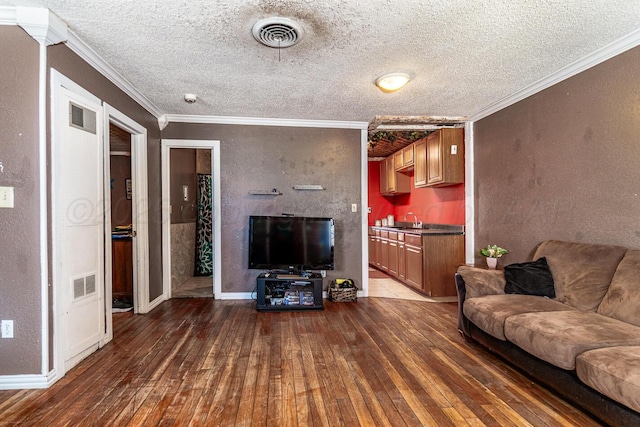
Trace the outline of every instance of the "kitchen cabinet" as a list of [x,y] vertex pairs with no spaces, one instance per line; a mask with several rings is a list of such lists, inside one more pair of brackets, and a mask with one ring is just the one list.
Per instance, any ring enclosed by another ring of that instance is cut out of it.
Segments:
[[423,291],[423,260],[422,237],[417,235],[412,235],[406,234],[405,247],[406,270],[405,283],[414,288],[420,291]]
[[459,128],[445,128],[437,131],[429,135],[426,140],[427,146],[427,186],[441,186],[459,184],[464,182],[464,142],[463,129]]
[[405,237],[405,233],[398,233],[398,271],[397,275],[400,280],[404,280],[406,276],[406,260]]
[[400,173],[395,170],[395,160],[394,155],[391,155],[380,162],[380,191],[382,195],[391,196],[398,194],[410,193],[411,189],[411,185],[410,176]]
[[414,164],[414,148],[413,144],[411,144],[398,151],[394,154],[394,162],[395,170],[399,172],[409,172],[413,170]]
[[398,232],[389,232],[388,245],[388,272],[393,276],[398,276],[398,245],[397,238]]
[[380,236],[378,258],[380,268],[384,271],[388,272],[389,247],[388,235],[388,231],[381,231]]
[[369,242],[368,246],[369,252],[369,256],[370,264],[377,265],[377,245],[375,231],[370,229],[369,234]]
[[370,258],[370,264],[376,267],[417,291],[431,297],[456,296],[455,283],[453,279],[459,265],[464,264],[464,235],[460,233],[407,233],[375,229],[375,236],[377,248]]
[[423,187],[427,185],[427,151],[426,138],[422,138],[424,139],[419,140],[414,143],[414,184],[415,188]]
[[132,237],[119,237],[112,240],[112,297],[122,302],[129,302],[133,301],[133,266]]

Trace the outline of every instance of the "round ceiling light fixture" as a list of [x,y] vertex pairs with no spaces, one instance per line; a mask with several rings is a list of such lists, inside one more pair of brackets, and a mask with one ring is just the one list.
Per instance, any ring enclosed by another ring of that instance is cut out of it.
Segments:
[[398,90],[406,85],[409,81],[411,77],[405,73],[392,73],[381,76],[377,79],[375,83],[377,87],[381,90],[385,92],[393,92]]
[[303,35],[303,29],[299,24],[289,18],[277,17],[272,17],[259,20],[252,28],[252,32],[255,39],[266,46],[274,48],[284,48],[293,46],[299,42]]

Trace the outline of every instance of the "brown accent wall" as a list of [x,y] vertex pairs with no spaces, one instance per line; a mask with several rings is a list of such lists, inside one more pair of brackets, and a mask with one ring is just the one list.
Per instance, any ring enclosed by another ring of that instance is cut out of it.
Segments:
[[[195,223],[197,216],[197,186],[196,163],[196,150],[187,148],[176,148],[170,150],[170,204],[172,209],[171,216],[171,223]],[[183,186],[188,186],[188,201],[183,201]]]
[[475,185],[475,242],[478,247],[488,244],[497,244],[512,250],[501,262],[508,264],[529,259],[535,246],[545,239],[558,239],[619,245],[640,248],[640,75],[640,48],[635,48],[590,69],[477,122],[474,127]]
[[42,324],[41,309],[40,229],[39,224],[40,198],[39,185],[38,82],[39,44],[18,27],[0,25],[0,89],[0,186],[14,187],[15,208],[0,208],[0,319],[14,320],[14,339],[0,339],[0,375],[40,374],[42,346],[41,337]]
[[[131,179],[131,134],[115,125],[110,123],[110,160],[111,214],[112,230],[117,226],[124,226],[132,223],[132,200],[127,198],[127,180]],[[115,154],[113,152],[126,153],[130,155]]]
[[[348,277],[354,279],[361,288],[362,246],[361,213],[351,213],[350,205],[356,202],[361,210],[360,130],[304,128],[261,126],[216,125],[171,123],[163,130],[162,137],[169,139],[213,139],[221,141],[221,164],[222,292],[249,292],[255,288],[256,278],[260,271],[247,269],[248,219],[250,215],[280,215],[285,212],[301,216],[316,216],[333,217],[336,221],[335,242],[336,270],[327,273],[326,286],[332,278]],[[297,191],[292,188],[294,184],[319,184],[325,187],[326,191]],[[248,195],[250,190],[270,190],[274,188],[282,192],[281,196]]]
[[159,126],[156,118],[137,103],[124,92],[99,73],[67,47],[61,44],[48,47],[48,65],[60,72],[91,93],[120,111],[147,129],[148,145],[148,192],[149,210],[148,215],[149,238],[150,300],[153,300],[162,294],[162,239],[161,216],[161,166],[160,133]]

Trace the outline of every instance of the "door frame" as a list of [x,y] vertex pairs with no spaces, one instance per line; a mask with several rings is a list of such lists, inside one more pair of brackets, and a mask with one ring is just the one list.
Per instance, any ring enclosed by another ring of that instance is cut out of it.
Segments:
[[103,103],[104,107],[104,208],[105,256],[105,299],[106,331],[105,343],[113,339],[113,329],[111,312],[112,290],[112,261],[110,174],[110,124],[114,124],[131,134],[131,161],[132,191],[132,224],[135,235],[133,239],[133,281],[134,313],[143,314],[149,311],[149,282],[148,195],[147,150],[147,129],[107,103]]
[[195,140],[161,139],[162,186],[162,214],[163,268],[163,293],[165,299],[170,299],[172,294],[171,285],[171,238],[170,207],[170,149],[175,148],[211,149],[212,192],[213,192],[211,201],[212,205],[213,259],[213,293],[215,299],[221,299],[221,197],[220,192],[221,188],[220,179],[220,140]]

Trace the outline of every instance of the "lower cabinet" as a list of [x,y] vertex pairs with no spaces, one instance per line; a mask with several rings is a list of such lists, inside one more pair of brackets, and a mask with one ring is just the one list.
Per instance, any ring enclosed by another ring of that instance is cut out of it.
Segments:
[[[375,237],[375,253],[370,259],[370,264],[377,267],[419,292],[431,297],[456,296],[454,276],[458,266],[464,264],[464,234],[420,234],[380,231],[380,235]],[[370,249],[372,243],[370,238]]]
[[405,283],[418,290],[423,291],[423,252],[421,247],[405,244],[406,258],[406,272]]

